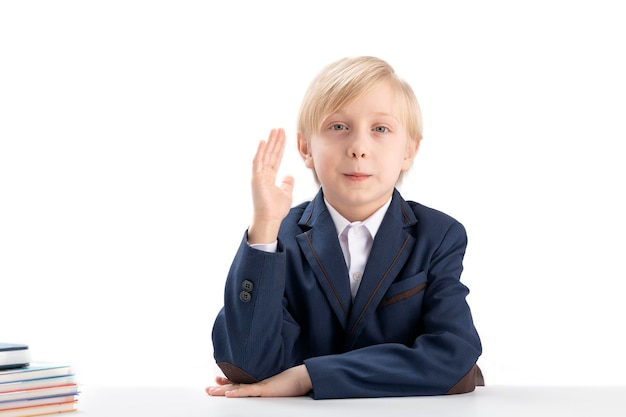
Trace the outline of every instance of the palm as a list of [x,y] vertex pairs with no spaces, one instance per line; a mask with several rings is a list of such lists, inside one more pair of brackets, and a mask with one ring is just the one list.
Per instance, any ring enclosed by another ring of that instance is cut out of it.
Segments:
[[293,178],[287,176],[280,185],[276,185],[276,180],[285,147],[285,133],[283,129],[273,129],[267,141],[261,141],[253,161],[252,192],[254,211],[254,217],[256,222],[280,223],[287,214],[292,203]]

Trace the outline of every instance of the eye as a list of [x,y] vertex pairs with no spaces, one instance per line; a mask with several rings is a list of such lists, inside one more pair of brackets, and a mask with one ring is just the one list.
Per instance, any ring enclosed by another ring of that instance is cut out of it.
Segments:
[[389,128],[388,128],[384,126],[376,126],[374,129],[375,132],[380,133],[385,133],[389,132]]
[[345,130],[348,128],[344,125],[339,123],[335,123],[330,126],[330,130],[338,131]]

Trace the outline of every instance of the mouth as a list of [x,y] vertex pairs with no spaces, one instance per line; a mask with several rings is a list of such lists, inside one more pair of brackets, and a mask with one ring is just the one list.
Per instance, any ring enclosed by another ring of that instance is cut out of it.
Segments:
[[357,172],[350,172],[352,173],[347,173],[343,175],[350,180],[355,181],[363,181],[369,178],[371,175],[363,173]]

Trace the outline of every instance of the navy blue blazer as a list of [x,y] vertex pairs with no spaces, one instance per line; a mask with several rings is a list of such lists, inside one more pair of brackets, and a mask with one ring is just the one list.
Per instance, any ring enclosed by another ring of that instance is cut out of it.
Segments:
[[280,226],[277,253],[268,253],[249,247],[245,234],[226,279],[224,304],[215,321],[212,334],[215,361],[232,382],[249,383],[265,379],[291,367],[304,363],[313,382],[312,398],[336,398],[432,395],[473,391],[482,376],[475,364],[481,353],[481,344],[466,299],[469,289],[459,281],[467,240],[464,227],[450,216],[417,203],[404,200],[396,189],[375,238],[358,292],[352,302],[347,268],[333,223],[320,191],[313,200],[293,207]]

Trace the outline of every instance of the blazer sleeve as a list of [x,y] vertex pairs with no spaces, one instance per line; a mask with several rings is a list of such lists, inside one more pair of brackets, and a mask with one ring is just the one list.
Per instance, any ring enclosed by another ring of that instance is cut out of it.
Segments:
[[224,304],[215,321],[212,334],[215,360],[227,378],[236,383],[250,383],[265,379],[283,370],[298,364],[294,356],[301,328],[290,316],[284,299],[286,256],[279,241],[277,252],[271,254],[248,246],[246,232],[229,271],[225,285]]
[[369,397],[433,395],[472,391],[475,385],[476,362],[482,351],[480,339],[474,325],[466,298],[469,291],[459,280],[467,241],[465,230],[460,223],[455,222],[449,228],[431,257],[428,268],[428,285],[424,294],[421,327],[415,340],[411,344],[389,343],[375,344],[344,353],[310,358],[304,361],[313,383],[312,396],[317,399],[326,398]]

